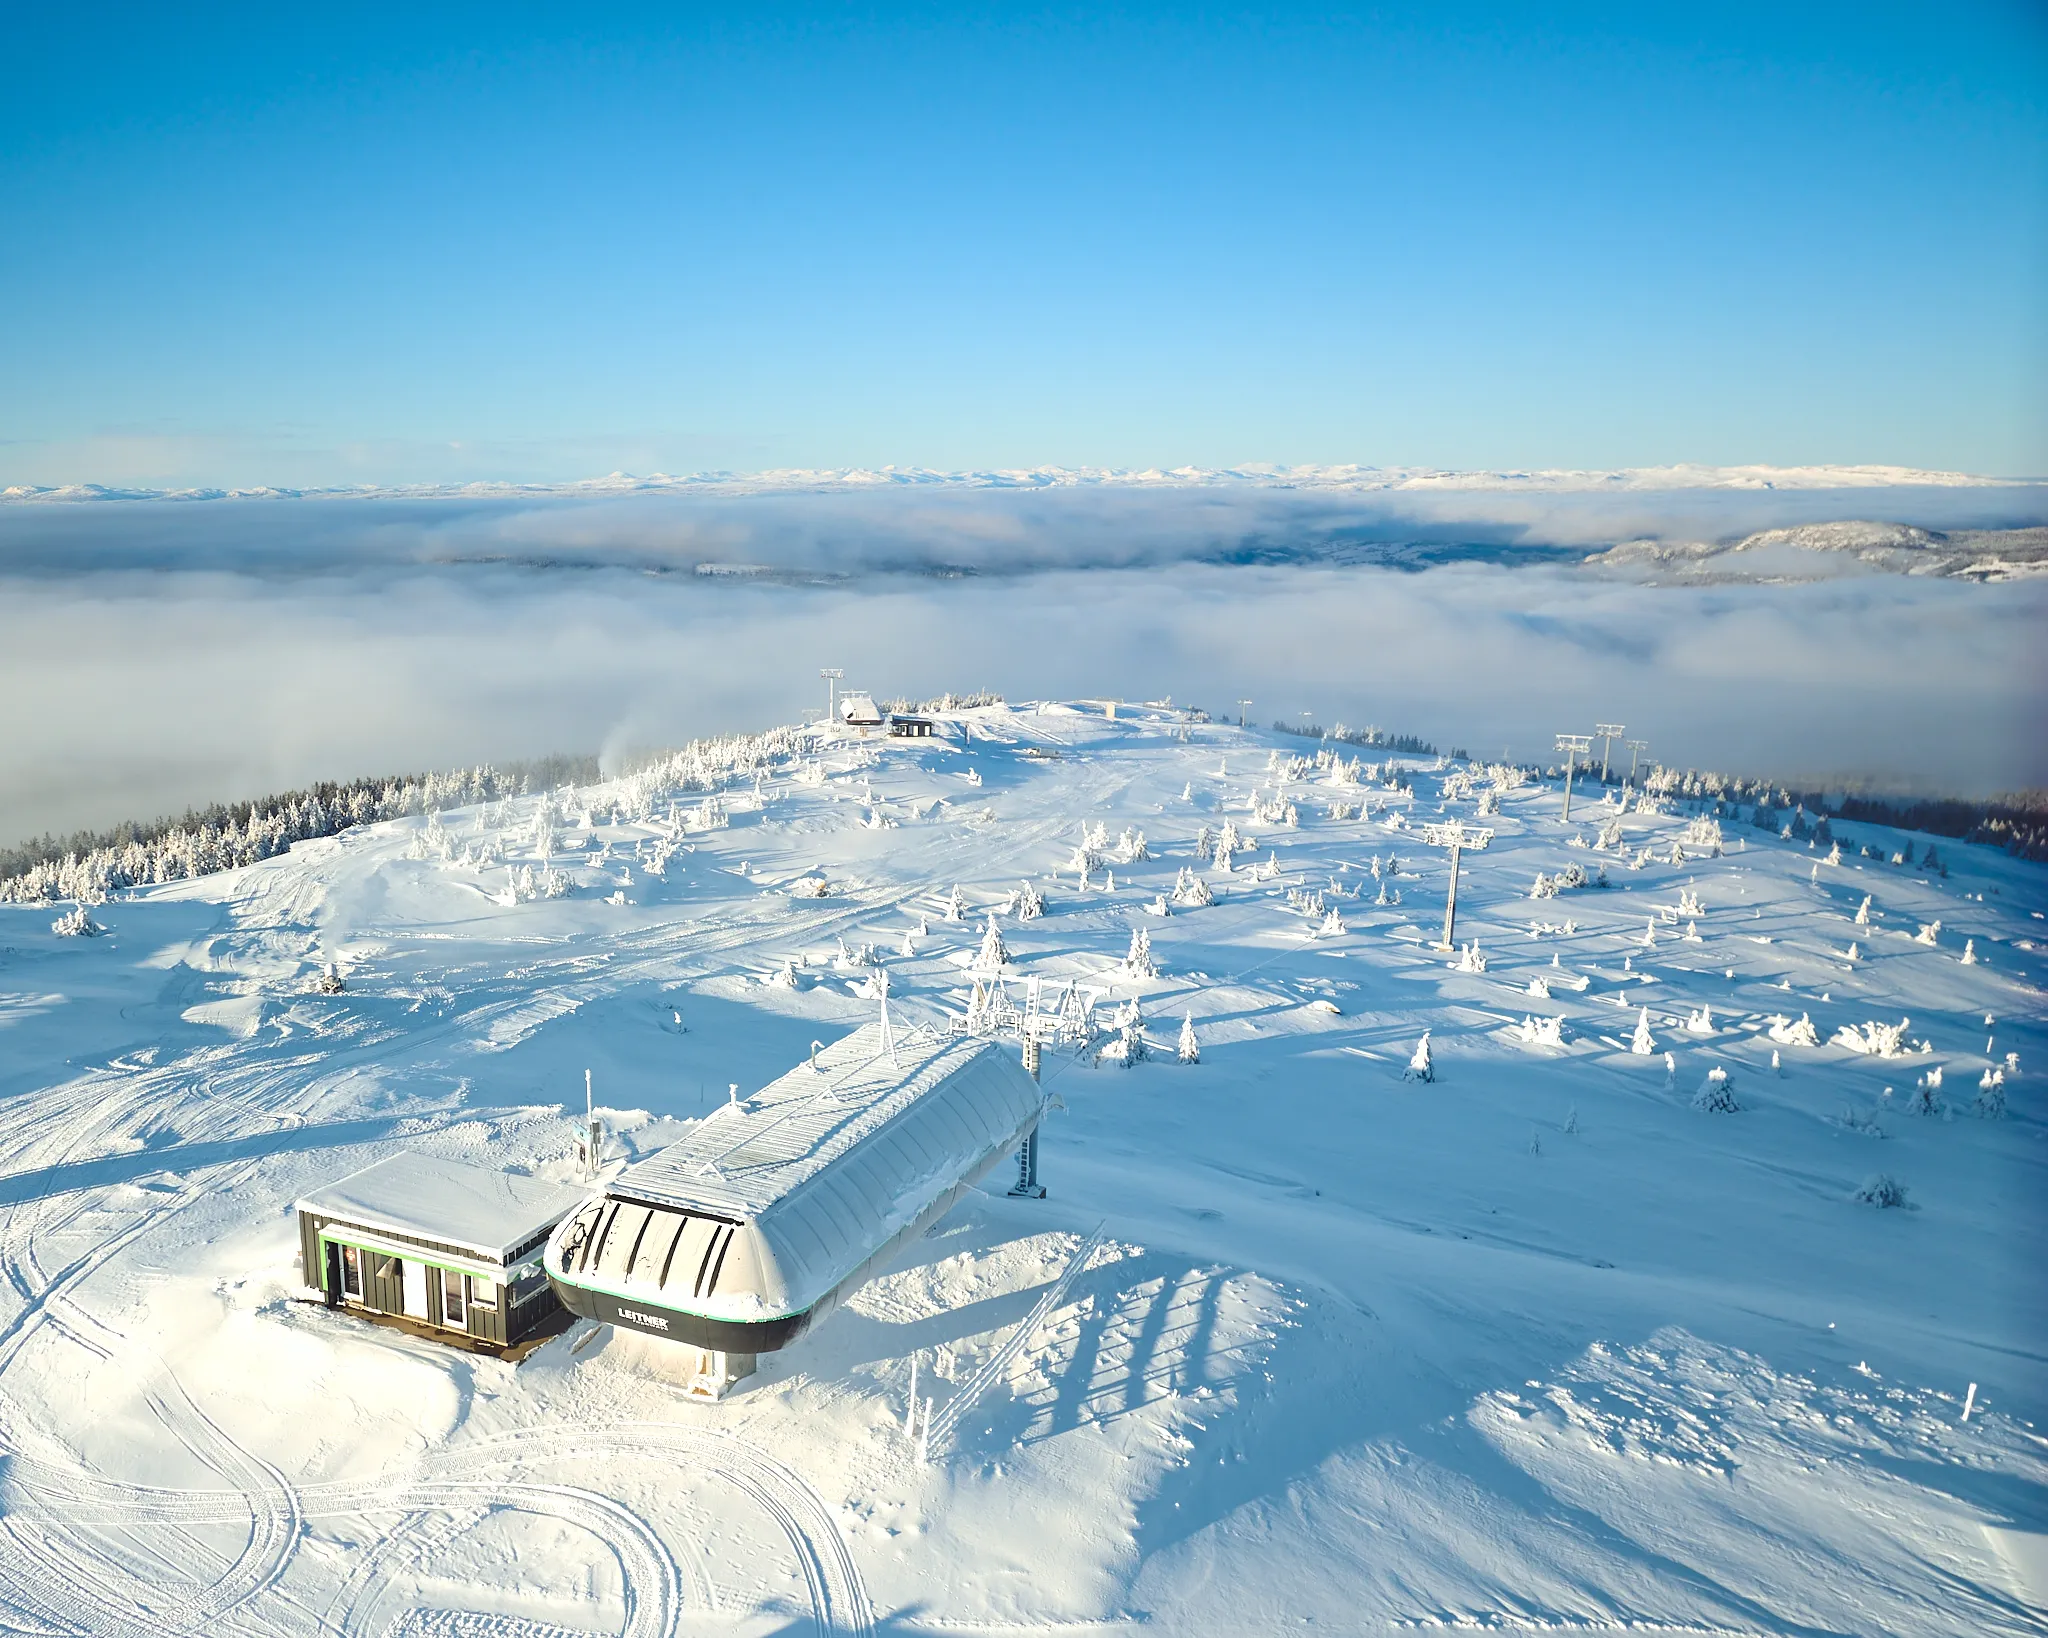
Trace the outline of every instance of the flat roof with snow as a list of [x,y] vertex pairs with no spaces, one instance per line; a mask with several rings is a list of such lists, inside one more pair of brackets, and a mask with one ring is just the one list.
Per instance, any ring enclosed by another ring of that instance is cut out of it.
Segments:
[[574,1208],[589,1193],[586,1185],[562,1184],[406,1151],[377,1162],[297,1201],[295,1210],[359,1227],[445,1243],[474,1253],[483,1260],[505,1264]]

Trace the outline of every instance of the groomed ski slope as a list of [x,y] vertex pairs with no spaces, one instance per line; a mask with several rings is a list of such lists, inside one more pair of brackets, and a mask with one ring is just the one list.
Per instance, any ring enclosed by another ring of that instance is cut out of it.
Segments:
[[[1426,759],[1401,758],[1412,794],[1278,774],[1314,743],[1087,703],[959,712],[937,740],[816,743],[714,793],[629,782],[351,832],[261,865],[95,906],[102,937],[56,937],[52,909],[0,908],[0,1627],[35,1633],[383,1634],[507,1638],[559,1633],[1488,1631],[2001,1634],[2048,1628],[2048,1466],[2043,1447],[2043,871],[1985,849],[1942,844],[1947,879],[1727,824],[1722,855],[1667,862],[1687,814],[1621,814],[1623,853],[1591,847],[1613,810],[1531,783],[1483,819]],[[1076,980],[1140,1002],[1150,1059],[1127,1069],[1052,1052],[1040,1203],[976,1193],[880,1280],[719,1405],[685,1403],[662,1345],[579,1326],[515,1368],[329,1314],[306,1300],[288,1207],[297,1196],[402,1146],[567,1179],[587,1066],[621,1166],[875,1014],[860,946],[886,967],[899,1030],[961,1012],[986,913],[1030,881],[1046,912],[1000,921],[1013,979]],[[1458,925],[1484,970],[1436,951],[1446,864],[1415,827],[1448,814],[1497,831],[1465,864]],[[1827,1044],[1840,1028],[1909,1018],[1901,1057]],[[1605,864],[1611,887],[1528,898],[1536,873]],[[1192,844],[1229,820],[1254,845],[1222,872]],[[1975,1113],[1979,1077],[2012,1050],[2005,1119]],[[926,1460],[903,1429],[913,1361],[932,1415]],[[1216,902],[1146,914],[1190,867]],[[1713,1066],[1729,1070],[1738,1113],[1691,1106]],[[1907,1186],[1905,1210],[1851,1200],[1880,1171]],[[1149,933],[1157,978],[1120,974],[1134,926]],[[1770,1022],[1806,1014],[1821,1046],[1773,1042]],[[1108,834],[1082,891],[1072,855],[1093,823]],[[566,895],[503,903],[519,869]],[[1938,1066],[1940,1113],[1910,1114],[1909,1095]],[[1427,1029],[1436,1079],[1402,1076]],[[1174,1061],[1182,1017],[1193,1018],[1200,1064]],[[1643,1006],[1656,1049],[1630,1050]],[[330,961],[346,989],[311,993]]]

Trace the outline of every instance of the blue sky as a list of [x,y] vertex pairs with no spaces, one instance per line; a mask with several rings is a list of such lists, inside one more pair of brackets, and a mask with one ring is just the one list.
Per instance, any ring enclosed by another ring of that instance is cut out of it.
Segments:
[[2038,5],[1956,6],[1051,10],[858,9],[607,12],[575,23],[519,10],[356,12],[322,21],[57,8],[11,16],[9,90],[0,108],[0,483],[378,483],[878,463],[958,467],[1336,461],[1485,467],[1868,460],[2012,475],[2048,473],[2048,17]]

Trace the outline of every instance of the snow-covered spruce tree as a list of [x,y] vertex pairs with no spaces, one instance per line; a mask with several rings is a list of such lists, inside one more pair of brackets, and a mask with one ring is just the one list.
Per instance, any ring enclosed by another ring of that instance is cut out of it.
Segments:
[[1732,1078],[1725,1067],[1717,1065],[1710,1070],[1691,1100],[1693,1109],[1701,1112],[1720,1113],[1740,1112],[1741,1106],[1735,1097]]
[[1099,1055],[1118,1066],[1127,1069],[1147,1060],[1151,1054],[1143,1033],[1142,1016],[1134,1000],[1121,1010],[1116,1039]]
[[1651,1032],[1647,1006],[1643,1006],[1639,1011],[1639,1015],[1631,1041],[1631,1051],[1633,1055],[1652,1056],[1657,1050],[1657,1044]]
[[904,958],[914,958],[917,953],[913,935],[910,930],[906,929],[899,947],[899,955]]
[[1909,1092],[1905,1106],[1907,1114],[1925,1117],[1937,1117],[1943,1114],[1945,1107],[1938,1091],[1938,1081],[1931,1082],[1924,1076]]
[[1818,1034],[1807,1013],[1803,1013],[1796,1023],[1782,1016],[1773,1018],[1768,1030],[1769,1038],[1783,1045],[1807,1047],[1817,1047],[1819,1043]]
[[944,919],[949,922],[958,922],[965,919],[967,904],[961,888],[956,883],[952,888],[947,901]]
[[1482,973],[1487,970],[1487,961],[1479,946],[1478,942],[1475,938],[1462,949],[1455,970],[1461,973],[1473,974]]
[[1868,928],[1871,924],[1871,910],[1872,896],[1867,894],[1863,898],[1854,919],[1854,924],[1861,928]]
[[1861,1054],[1883,1058],[1902,1057],[1906,1051],[1905,1034],[1911,1019],[1903,1017],[1897,1025],[1889,1025],[1872,1019],[1863,1026],[1845,1025],[1839,1027],[1831,1043]]
[[1329,907],[1318,929],[1318,936],[1337,936],[1346,933],[1347,928],[1337,908]]
[[1980,1079],[1974,1102],[1974,1111],[1979,1118],[2002,1120],[2006,1114],[2005,1076],[1997,1068],[1987,1068]]
[[1171,901],[1176,905],[1185,908],[1198,908],[1213,904],[1213,894],[1204,879],[1186,866],[1179,870]]
[[342,994],[346,988],[337,963],[328,962],[314,987],[316,993],[324,995]]
[[1901,1182],[1889,1174],[1880,1172],[1867,1177],[1851,1195],[1853,1201],[1881,1209],[1901,1208],[1907,1205],[1907,1190]]
[[1151,980],[1158,976],[1157,966],[1152,955],[1149,933],[1141,926],[1132,930],[1129,948],[1122,964],[1123,977],[1135,980]]
[[1409,1080],[1430,1083],[1435,1080],[1429,1032],[1425,1031],[1419,1041],[1403,1074],[1404,1080]]
[[1959,959],[1961,964],[1967,966],[1979,964],[1975,952],[1973,938],[1968,938],[1966,942],[1965,950]]
[[998,972],[1009,963],[1010,957],[995,916],[992,911],[987,918],[978,952],[973,964],[974,970],[986,973]]
[[51,931],[58,936],[69,937],[94,937],[103,933],[105,928],[93,920],[84,904],[79,902],[72,910],[51,923]]
[[1023,882],[1015,902],[1015,914],[1020,921],[1036,920],[1043,915],[1045,907],[1042,894],[1028,880]]
[[1177,1057],[1180,1064],[1187,1065],[1199,1064],[1200,1059],[1199,1047],[1191,1015],[1184,1015],[1177,1043]]

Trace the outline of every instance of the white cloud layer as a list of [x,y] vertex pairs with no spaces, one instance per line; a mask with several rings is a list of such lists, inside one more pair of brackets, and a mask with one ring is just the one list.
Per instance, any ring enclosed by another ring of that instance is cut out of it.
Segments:
[[[1855,573],[1814,585],[1648,588],[1576,569],[1581,554],[1626,538],[1730,540],[1758,528],[1862,515],[1945,528],[2041,522],[2038,487],[1898,484],[1867,490],[1437,488],[1365,491],[1236,484],[991,490],[952,485],[730,493],[342,498],[0,506],[0,840],[121,820],[343,775],[662,741],[791,718],[813,703],[821,663],[887,694],[989,685],[1016,697],[1086,693],[1188,699],[1216,711],[1249,694],[1258,716],[1375,722],[1491,754],[1541,755],[1553,730],[1618,716],[1672,760],[1763,774],[1867,778],[1975,791],[2048,783],[2046,585],[1991,586]],[[702,576],[707,561],[788,570],[795,583]]]
[[839,587],[737,584],[611,568],[405,567],[319,551],[297,574],[164,566],[73,572],[14,573],[0,587],[0,832],[15,838],[350,774],[576,749],[649,744],[791,718],[815,702],[817,665],[844,665],[851,680],[888,694],[987,685],[1017,697],[1066,694],[1171,695],[1218,711],[1248,694],[1261,721],[1301,713],[1417,732],[1482,753],[1541,754],[1552,731],[1616,717],[1678,762],[1814,778],[1857,775],[1977,791],[2048,782],[2042,647],[2048,585],[1989,586],[1877,576],[1808,585],[1654,589],[1596,579],[1565,568],[1458,565],[1416,574],[1369,568],[1188,564],[1139,569],[1045,570],[998,579],[882,576]]

